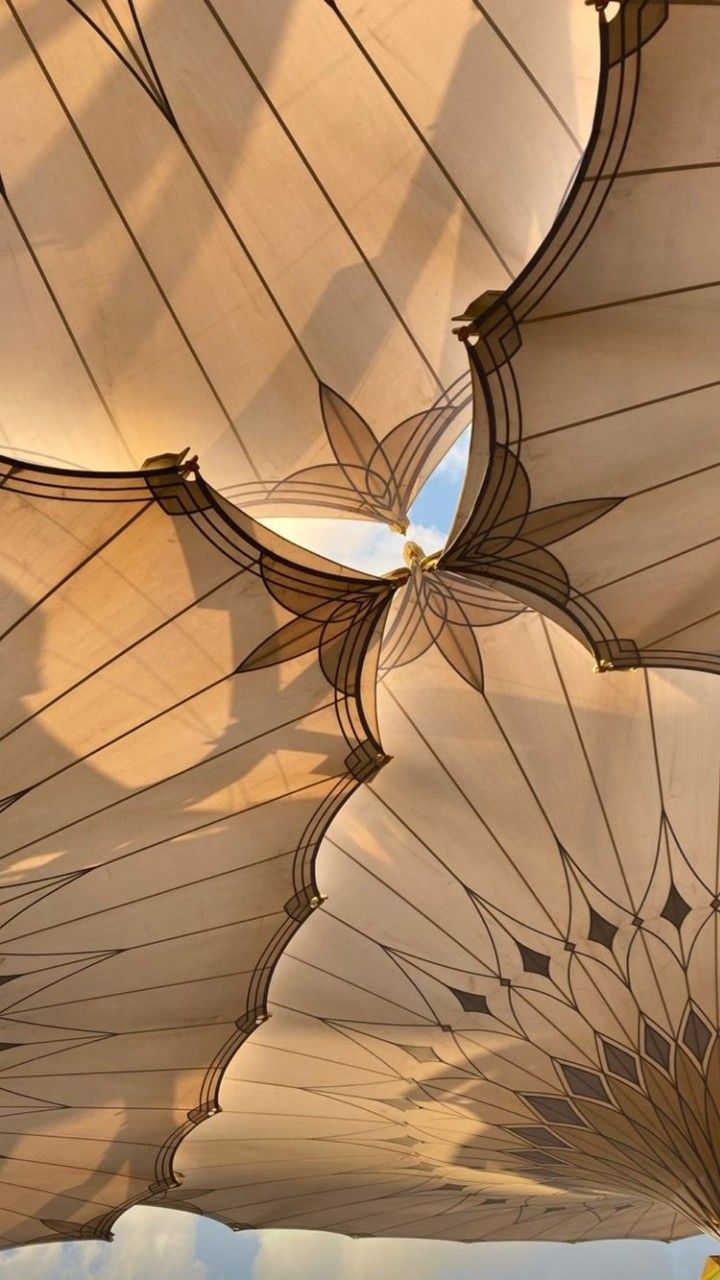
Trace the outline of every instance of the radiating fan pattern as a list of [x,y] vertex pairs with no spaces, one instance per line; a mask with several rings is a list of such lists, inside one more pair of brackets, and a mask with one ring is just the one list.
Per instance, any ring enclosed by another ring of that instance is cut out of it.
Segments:
[[[0,92],[0,562],[0,655],[6,675],[0,713],[0,1156],[3,1160],[0,1244],[108,1237],[120,1212],[140,1201],[212,1216],[234,1227],[301,1227],[376,1236],[569,1240],[720,1233],[720,567],[717,516],[720,257],[717,242],[720,4],[688,0],[622,0],[619,6],[481,0],[332,0],[182,0],[3,0],[0,27],[6,70]],[[380,578],[337,566],[278,538],[245,514],[353,517],[407,531],[412,502],[473,413],[471,460],[447,547],[404,546],[406,566]]]

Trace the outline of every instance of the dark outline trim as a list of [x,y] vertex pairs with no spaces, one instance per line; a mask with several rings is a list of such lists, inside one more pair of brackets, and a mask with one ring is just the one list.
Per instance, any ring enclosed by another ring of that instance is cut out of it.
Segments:
[[[357,645],[352,618],[344,631],[338,672],[342,682],[334,682],[322,657],[322,634],[318,633],[317,654],[326,680],[335,686],[335,708],[339,729],[350,750],[345,759],[346,773],[326,780],[329,788],[303,830],[293,858],[292,883],[295,893],[284,905],[286,916],[254,965],[245,1008],[235,1021],[235,1029],[216,1052],[203,1077],[197,1104],[187,1112],[187,1120],[170,1133],[156,1155],[154,1183],[118,1206],[81,1224],[42,1220],[51,1233],[19,1245],[91,1239],[112,1240],[112,1227],[124,1212],[137,1204],[161,1204],[165,1191],[180,1185],[174,1173],[174,1161],[183,1139],[208,1117],[219,1111],[219,1094],[226,1068],[240,1047],[267,1016],[268,989],[277,963],[291,939],[321,901],[315,871],[320,844],[333,819],[353,792],[376,774],[387,761],[377,734],[375,710],[364,707],[362,684],[369,668],[377,669],[382,630],[396,584],[352,571],[347,575],[333,574],[321,565],[298,565],[284,553],[285,540],[271,534],[278,549],[265,545],[252,531],[255,523],[241,513],[231,514],[212,488],[199,475],[191,482],[174,467],[148,471],[84,472],[23,461],[0,454],[0,469],[6,468],[5,476],[0,475],[0,502],[3,489],[46,500],[122,503],[136,500],[140,512],[154,501],[173,519],[187,517],[216,549],[237,564],[238,553],[249,571],[261,577],[269,594],[288,612],[293,612],[286,593],[277,596],[263,568],[263,561],[292,584],[300,575],[300,587],[307,594],[309,580],[335,586],[335,591],[317,599],[344,602],[370,594],[369,620]],[[71,498],[68,490],[81,494]]]
[[[610,22],[599,11],[600,71],[597,104],[588,146],[565,203],[547,237],[514,282],[463,333],[473,378],[474,441],[481,454],[488,453],[488,464],[478,493],[468,470],[453,530],[438,564],[442,568],[473,574],[491,585],[498,583],[525,603],[557,621],[564,629],[584,638],[601,671],[656,665],[720,673],[720,654],[647,648],[640,650],[632,639],[618,636],[610,621],[591,597],[573,587],[561,562],[556,561],[568,584],[566,599],[561,601],[551,582],[519,583],[508,561],[508,572],[501,557],[478,572],[465,553],[478,528],[503,521],[502,500],[521,466],[522,403],[512,361],[523,342],[520,326],[549,291],[591,233],[613,186],[630,137],[640,85],[642,47],[663,27],[669,15],[669,4],[713,4],[717,0],[621,0],[621,8]],[[501,468],[491,465],[501,451],[506,455]]]

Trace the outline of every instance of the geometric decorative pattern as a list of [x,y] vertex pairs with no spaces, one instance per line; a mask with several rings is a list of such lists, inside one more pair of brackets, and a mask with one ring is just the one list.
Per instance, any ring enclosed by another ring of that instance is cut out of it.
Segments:
[[327,901],[296,937],[276,968],[270,1018],[230,1065],[220,1095],[222,1111],[184,1144],[179,1157],[183,1186],[162,1199],[256,1226],[311,1226],[346,1232],[467,1239],[582,1239],[634,1234],[672,1237],[720,1228],[720,1048],[716,948],[720,939],[716,815],[720,746],[720,690],[710,674],[638,672],[598,678],[583,647],[555,625],[528,610],[475,629],[485,680],[472,686],[435,645],[410,664],[386,666],[379,690],[379,715],[390,763],[336,818],[319,855],[318,880]]
[[5,795],[0,805],[0,1150],[5,1170],[0,1232],[2,1244],[106,1236],[121,1209],[174,1184],[173,1159],[183,1137],[215,1110],[222,1069],[265,1014],[268,986],[278,955],[319,901],[313,865],[322,833],[341,805],[383,762],[373,715],[378,629],[391,597],[390,584],[353,573],[329,574],[310,556],[285,557],[288,546],[226,505],[205,484],[170,469],[114,476],[57,472],[2,460],[0,464],[0,573],[3,582],[0,648],[8,680],[0,728],[0,763]]
[[[523,610],[524,606],[497,592],[460,575],[440,570],[426,573],[419,562],[412,566],[404,589],[398,590],[395,604],[389,618],[381,653],[381,669],[386,670],[413,662],[435,645],[456,672],[473,687],[483,689],[483,667],[476,629],[496,625],[501,620],[514,617]],[[404,575],[398,575],[395,582],[402,584]]]
[[[720,1232],[720,862],[717,807],[720,743],[717,517],[717,235],[720,5],[684,0],[623,0],[611,21],[600,3],[601,88],[588,150],[572,97],[590,65],[583,37],[567,67],[569,0],[555,0],[529,45],[523,16],[496,18],[479,2],[442,9],[413,0],[391,15],[381,0],[293,6],[292,20],[272,6],[200,4],[186,25],[126,0],[8,0],[0,24],[10,72],[0,89],[0,267],[8,316],[0,346],[1,417],[13,457],[0,458],[0,649],[10,682],[0,724],[0,1153],[5,1167],[0,1242],[107,1238],[119,1213],[139,1201],[209,1214],[234,1227],[299,1226],[364,1234],[474,1239],[566,1239]],[[330,566],[258,527],[231,499],[274,513],[355,516],[406,528],[412,498],[460,429],[471,400],[475,421],[469,473],[450,546],[430,557],[408,543],[405,569],[380,579]],[[177,451],[187,437],[222,486],[222,497]],[[476,293],[458,317],[471,368],[443,321]]]
[[716,142],[720,126],[720,94],[712,50],[720,39],[720,8],[715,4],[625,0],[610,22],[601,15],[601,93],[590,142],[561,214],[539,252],[509,288],[463,328],[473,374],[475,417],[468,481],[451,542],[440,562],[445,568],[490,580],[550,614],[588,645],[602,669],[648,664],[720,671],[720,587],[716,501],[720,418],[717,331],[720,267],[714,214],[720,195]]
[[[448,322],[474,291],[505,288],[547,233],[581,155],[594,108],[598,50],[594,14],[575,15],[577,0],[553,0],[528,52],[526,24],[520,14],[493,15],[464,2],[443,18],[417,0],[409,17],[416,39],[407,41],[407,20],[389,19],[383,0],[284,6],[209,3],[194,6],[179,30],[171,11],[126,0],[58,0],[55,17],[23,0],[9,0],[0,17],[0,39],[16,72],[0,89],[0,264],[3,270],[0,404],[5,452],[54,465],[111,469],[140,467],[146,457],[191,445],[213,487],[245,507],[263,502],[266,514],[347,515],[403,524],[415,493],[470,418],[467,363]],[[493,153],[477,147],[477,119],[492,120]],[[353,420],[347,438],[335,428],[333,403]]]
[[353,407],[329,388],[320,385],[320,400],[325,431],[335,461],[298,471],[273,484],[257,485],[250,483],[234,490],[234,500],[247,510],[258,504],[266,513],[287,511],[296,506],[302,511],[327,509],[330,514],[383,521],[401,533],[407,529],[409,508],[425,477],[441,459],[453,434],[452,424],[463,406],[454,405],[434,407],[411,417],[394,428],[380,441]]

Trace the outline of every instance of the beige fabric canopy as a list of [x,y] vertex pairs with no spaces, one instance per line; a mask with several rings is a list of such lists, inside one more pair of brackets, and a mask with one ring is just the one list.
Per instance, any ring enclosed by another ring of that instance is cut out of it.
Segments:
[[505,295],[468,329],[477,384],[472,459],[453,544],[443,558],[444,565],[499,581],[561,620],[592,647],[600,664],[632,667],[642,662],[720,670],[720,559],[717,524],[717,486],[720,428],[718,315],[720,268],[718,239],[720,92],[716,55],[720,44],[720,5],[708,3],[626,0],[618,17],[602,27],[601,93],[590,145],[575,188],[545,245]]
[[263,499],[266,513],[352,514],[401,524],[421,482],[470,418],[465,354],[451,335],[450,319],[475,293],[507,286],[548,230],[578,163],[589,129],[598,81],[595,16],[575,0],[547,0],[531,15],[524,0],[413,0],[396,11],[382,0],[271,0],[3,0],[0,35],[6,69],[0,88],[0,338],[0,439],[6,452],[71,467],[140,467],[148,456],[189,446],[201,456],[208,480],[244,507]]
[[666,1238],[718,1229],[720,1108],[718,778],[720,770],[720,689],[714,676],[690,672],[639,672],[599,678],[579,642],[531,610],[481,625],[473,633],[483,660],[472,685],[435,645],[419,658],[388,669],[380,685],[379,716],[391,763],[344,808],[325,839],[318,862],[318,883],[328,900],[292,941],[272,980],[270,1020],[235,1057],[219,1094],[223,1111],[186,1140],[177,1156],[183,1186],[167,1198],[239,1225],[309,1227],[361,1234],[473,1239],[587,1239],[636,1235]]
[[375,635],[390,594],[389,585],[349,573],[329,573],[310,555],[286,559],[284,545],[243,517],[231,517],[210,489],[167,472],[113,477],[56,473],[0,464],[0,559],[5,686],[0,743],[2,858],[0,862],[0,1083],[2,1183],[0,1238],[5,1245],[41,1239],[105,1235],[123,1206],[166,1185],[181,1136],[215,1108],[221,1071],[264,1013],[268,979],[285,942],[317,902],[312,863],[322,831],[348,794],[382,762],[374,725]]
[[[0,571],[5,692],[0,740],[0,970],[1,1244],[102,1236],[130,1203],[168,1204],[230,1223],[459,1239],[582,1239],[720,1232],[720,928],[718,630],[715,242],[720,4],[630,0],[601,29],[600,97],[590,145],[566,203],[593,96],[597,16],[577,0],[412,1],[391,12],[383,1],[7,0],[0,10],[2,210],[0,427],[10,453],[42,462],[0,460]],[[469,474],[449,548],[430,560],[410,545],[407,569],[383,580],[339,568],[276,538],[237,509],[354,515],[404,524],[413,494],[464,423],[472,375],[475,425]],[[177,455],[189,443],[222,496]],[[455,311],[471,357],[448,334]],[[525,267],[561,204],[552,234]]]

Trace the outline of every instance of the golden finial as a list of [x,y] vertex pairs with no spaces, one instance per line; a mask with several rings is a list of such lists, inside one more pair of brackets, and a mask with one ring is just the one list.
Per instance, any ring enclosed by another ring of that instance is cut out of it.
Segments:
[[411,569],[420,564],[425,559],[425,554],[421,547],[416,543],[412,541],[407,541],[403,548],[403,557],[406,565]]

